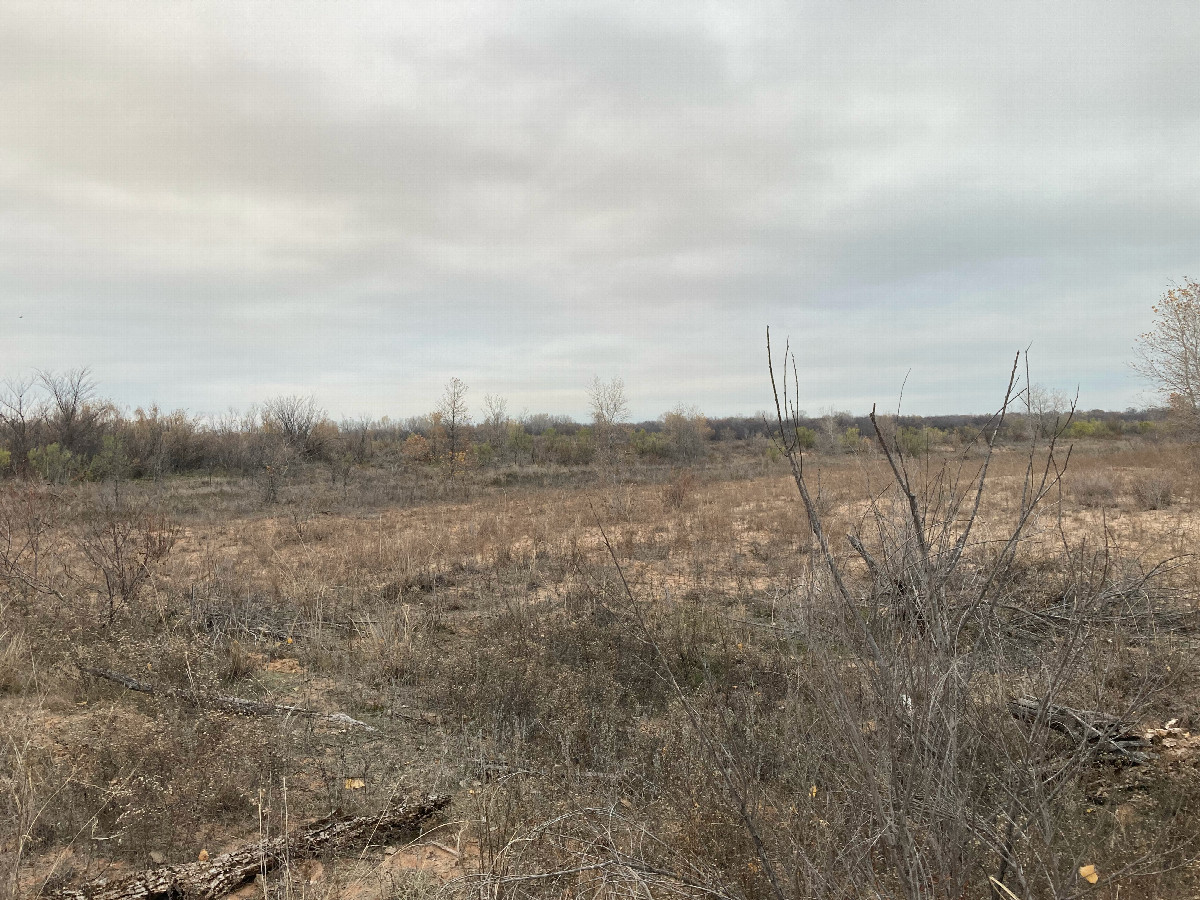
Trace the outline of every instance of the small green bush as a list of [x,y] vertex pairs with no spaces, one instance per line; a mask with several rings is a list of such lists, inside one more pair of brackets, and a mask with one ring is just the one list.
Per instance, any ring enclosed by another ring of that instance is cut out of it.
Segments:
[[897,435],[897,446],[904,455],[911,457],[918,457],[926,455],[929,451],[930,445],[929,429],[901,427]]
[[858,427],[852,426],[845,431],[841,436],[839,440],[840,447],[844,452],[853,453],[857,452],[861,449],[862,443],[862,437]]
[[665,435],[655,432],[648,432],[644,429],[637,429],[630,440],[636,454],[640,457],[648,457],[656,459],[667,459],[671,454],[671,446]]

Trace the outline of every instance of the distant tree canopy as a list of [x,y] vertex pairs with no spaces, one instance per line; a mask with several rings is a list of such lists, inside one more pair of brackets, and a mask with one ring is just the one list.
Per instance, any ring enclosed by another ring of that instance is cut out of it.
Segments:
[[[770,432],[764,415],[708,418],[695,408],[679,406],[652,420],[631,425],[623,381],[596,379],[588,392],[593,420],[585,425],[563,415],[535,413],[511,417],[503,397],[485,395],[477,425],[470,410],[468,385],[460,379],[451,378],[435,411],[402,419],[359,419],[334,422],[311,395],[279,395],[244,413],[205,418],[151,406],[124,412],[102,397],[87,368],[63,373],[41,372],[0,383],[0,477],[35,477],[59,485],[73,480],[120,481],[190,472],[279,477],[302,466],[324,465],[336,484],[359,466],[439,467],[449,475],[483,466],[609,464],[620,459],[649,464],[691,465],[702,461],[715,443],[766,456]],[[887,434],[906,454],[919,455],[960,447],[975,439],[988,416],[883,417]],[[828,453],[873,452],[869,419],[830,409],[817,416],[799,418],[797,436],[806,451]],[[1078,412],[1066,437],[1073,439],[1153,438],[1164,411]],[[1057,395],[1046,392],[1026,415],[1011,415],[1000,440],[1021,440],[1060,404]]]

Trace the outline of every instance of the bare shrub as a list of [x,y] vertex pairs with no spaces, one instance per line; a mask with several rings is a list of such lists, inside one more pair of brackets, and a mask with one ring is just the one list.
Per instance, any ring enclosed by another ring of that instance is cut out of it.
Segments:
[[42,405],[34,392],[35,380],[31,377],[6,380],[0,390],[0,423],[5,435],[5,442],[10,453],[12,469],[19,475],[29,474],[29,452],[34,446],[33,442],[36,428],[43,413]]
[[1113,479],[1106,472],[1084,471],[1074,475],[1070,481],[1071,493],[1080,505],[1087,508],[1103,508],[1115,505],[1117,492]]
[[27,595],[40,594],[63,599],[62,593],[69,576],[58,537],[67,518],[66,504],[61,493],[44,485],[8,485],[0,489],[0,575]]
[[670,450],[677,458],[690,462],[698,460],[704,456],[712,430],[708,425],[706,417],[695,407],[688,408],[681,405],[664,414],[660,417]]
[[695,476],[689,471],[685,470],[674,477],[662,490],[663,503],[670,509],[677,510],[683,507],[685,503],[695,490],[696,484]]
[[105,600],[107,620],[111,623],[119,606],[133,607],[146,584],[169,555],[179,534],[179,529],[162,515],[148,509],[103,502],[91,520],[83,523],[78,538],[79,549],[99,578],[98,591]]
[[44,782],[44,761],[37,745],[35,728],[29,716],[14,720],[0,720],[0,824],[0,870],[8,873],[0,885],[0,896],[8,900],[18,900],[22,895],[20,878],[22,866],[36,838],[37,825],[46,811],[48,789]]
[[260,449],[261,457],[261,464],[256,474],[262,502],[267,505],[272,505],[279,501],[281,489],[286,481],[295,461],[295,452],[292,445],[278,440],[270,440],[268,435]]
[[1175,490],[1175,480],[1167,473],[1149,473],[1132,478],[1130,485],[1130,489],[1135,501],[1141,508],[1149,510],[1159,510],[1167,508],[1174,502]]
[[[761,880],[755,891],[775,896],[843,894],[852,884],[857,895],[952,898],[987,894],[995,882],[1014,885],[1019,896],[1063,895],[1072,889],[1085,845],[1079,811],[1090,769],[1106,750],[1082,732],[1059,733],[1051,710],[1078,697],[1114,709],[1124,721],[1134,720],[1164,679],[1147,667],[1115,679],[1104,599],[1114,592],[1112,553],[1065,546],[1056,584],[1025,583],[1023,562],[1038,544],[1025,541],[1040,502],[1056,489],[1071,456],[1056,449],[1061,426],[1040,449],[1031,443],[1016,516],[1003,534],[973,539],[996,438],[1016,395],[1016,363],[1002,406],[976,439],[984,450],[982,460],[911,467],[876,426],[876,441],[891,474],[891,490],[876,488],[864,523],[847,536],[868,577],[858,577],[831,544],[822,512],[811,496],[802,451],[795,439],[797,414],[790,356],[785,353],[785,381],[777,396],[777,439],[790,464],[821,562],[800,602],[793,607],[793,651],[802,661],[777,727],[757,717],[729,691],[711,698],[687,692],[674,653],[662,653],[658,665],[675,684],[698,742],[720,775],[724,802],[746,833]],[[796,785],[796,825],[769,828],[759,810],[771,808],[776,777]],[[1034,695],[1036,716],[1016,719],[1010,707],[1018,691]],[[836,835],[828,844],[811,837],[811,815]],[[1046,596],[1066,598],[1057,615],[1045,616]],[[764,757],[763,743],[779,749]],[[823,795],[840,799],[822,807]]]
[[[29,644],[22,630],[18,629],[14,621],[0,626],[0,695],[22,693],[33,683],[33,670]],[[0,622],[4,622],[11,613],[6,606],[0,604]]]
[[325,412],[318,405],[314,396],[289,395],[273,398],[265,403],[262,410],[263,425],[266,430],[278,432],[293,449],[303,454],[314,454],[320,450],[317,426],[325,419]]

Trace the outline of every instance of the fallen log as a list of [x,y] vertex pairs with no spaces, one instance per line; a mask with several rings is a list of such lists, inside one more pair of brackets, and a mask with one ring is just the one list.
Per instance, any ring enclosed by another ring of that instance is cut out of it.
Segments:
[[1134,764],[1150,762],[1152,755],[1139,748],[1149,747],[1150,743],[1132,729],[1131,725],[1101,713],[1077,710],[1060,704],[1045,703],[1037,698],[1025,696],[1011,699],[1009,703],[1010,711],[1015,718],[1030,722],[1043,722],[1050,728],[1068,736],[1077,742],[1095,744],[1101,752]]
[[298,706],[271,703],[221,695],[207,695],[192,691],[173,688],[164,688],[140,681],[122,673],[86,666],[76,662],[76,666],[82,673],[110,681],[132,691],[172,698],[202,707],[213,708],[244,715],[283,716],[296,716],[304,718],[318,719],[345,726],[356,727],[375,732],[376,728],[342,713],[325,713]]
[[258,875],[268,873],[288,860],[309,857],[358,844],[389,831],[411,828],[450,804],[449,795],[432,795],[417,803],[403,806],[380,816],[343,817],[332,816],[319,820],[288,835],[270,840],[251,843],[237,850],[197,862],[166,866],[144,872],[94,880],[76,888],[65,888],[40,896],[48,900],[175,900],[186,897],[190,900],[217,900]]

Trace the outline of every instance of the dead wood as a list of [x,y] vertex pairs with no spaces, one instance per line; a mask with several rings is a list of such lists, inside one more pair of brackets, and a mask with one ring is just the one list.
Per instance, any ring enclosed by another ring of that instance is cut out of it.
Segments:
[[201,694],[194,691],[161,687],[140,681],[130,676],[107,670],[85,666],[77,662],[76,666],[83,673],[114,682],[129,690],[176,699],[196,706],[218,709],[243,715],[290,716],[323,720],[336,724],[361,728],[374,732],[376,728],[342,713],[324,713],[299,706],[276,704],[242,698]]
[[1101,752],[1134,764],[1149,762],[1153,756],[1141,749],[1150,746],[1149,742],[1132,730],[1132,726],[1113,717],[1098,712],[1077,710],[1063,705],[1046,703],[1036,698],[1025,696],[1011,699],[1009,705],[1013,716],[1024,721],[1043,723],[1052,729],[1068,736],[1078,742],[1096,745]]
[[252,843],[236,850],[203,861],[169,866],[118,877],[97,879],[76,888],[65,888],[40,896],[49,900],[175,900],[182,897],[191,900],[216,900],[258,875],[268,873],[290,859],[304,858],[360,844],[389,831],[411,828],[450,804],[449,795],[431,795],[418,803],[403,806],[379,816],[342,817],[332,816],[321,819],[286,836]]

